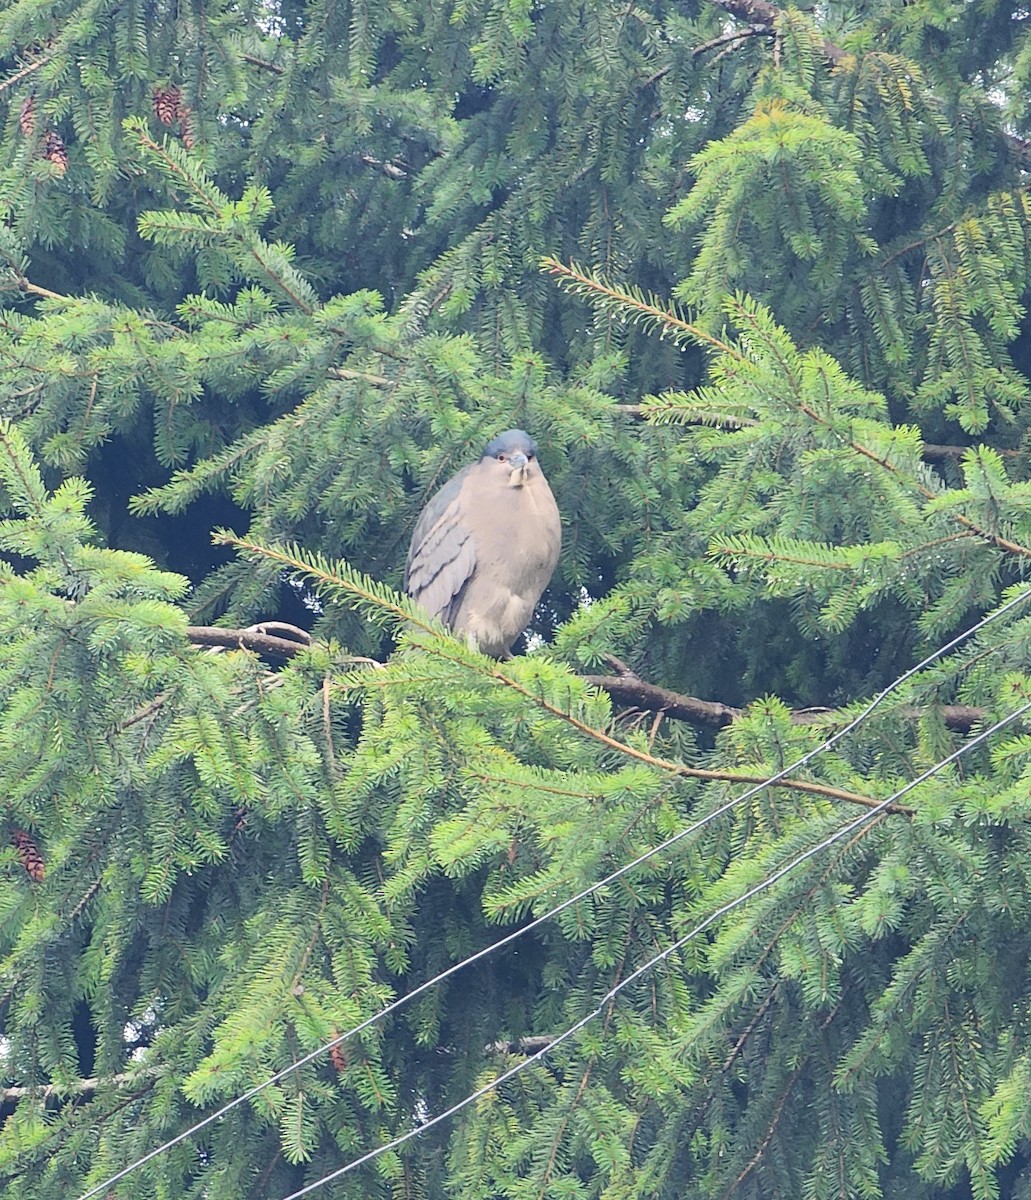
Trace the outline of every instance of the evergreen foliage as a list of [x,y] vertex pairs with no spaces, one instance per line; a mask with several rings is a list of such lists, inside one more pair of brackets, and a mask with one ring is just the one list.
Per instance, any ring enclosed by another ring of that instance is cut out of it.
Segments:
[[[0,4],[0,1139],[0,1198],[199,1197],[284,1200],[397,1138],[409,1140],[325,1185],[325,1196],[477,1199],[1024,1200],[1031,1196],[1031,732],[1031,660],[1030,13],[988,0],[830,3],[808,12],[755,0],[524,3],[520,0],[291,0],[185,5],[12,0]],[[416,515],[437,486],[503,428],[533,431],[564,518],[564,556],[520,656],[494,663],[455,640],[397,592]],[[257,654],[276,622],[303,623],[313,636],[276,661]],[[987,617],[975,634],[914,670],[871,710],[869,700],[940,646]],[[229,1104],[217,1119],[143,1163],[142,1157]],[[448,1121],[424,1123],[486,1087]]]

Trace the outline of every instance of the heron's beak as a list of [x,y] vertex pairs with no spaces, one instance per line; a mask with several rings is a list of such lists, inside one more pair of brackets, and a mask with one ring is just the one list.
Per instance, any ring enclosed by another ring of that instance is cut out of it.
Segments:
[[511,471],[510,478],[510,486],[522,486],[526,481],[528,473],[527,469],[528,465],[528,460],[526,456],[520,452],[516,452],[510,457],[509,462]]

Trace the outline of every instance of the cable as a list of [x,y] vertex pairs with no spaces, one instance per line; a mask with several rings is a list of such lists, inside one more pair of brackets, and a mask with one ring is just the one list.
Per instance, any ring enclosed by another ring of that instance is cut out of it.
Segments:
[[791,871],[871,821],[890,805],[1029,710],[1031,705],[1029,701],[908,783],[880,803],[814,846],[803,852],[741,895],[725,903],[664,950],[650,959],[605,993],[595,1008],[561,1033],[547,1045],[438,1115],[283,1198],[283,1200],[296,1200],[387,1152],[394,1150],[498,1088],[503,1083],[536,1063],[594,1019],[626,988],[672,955],[722,917],[771,887]]
[[90,1200],[153,1159],[183,1142],[285,1077],[397,1011],[422,994],[469,966],[495,953],[698,831],[829,750],[864,722],[883,701],[917,673],[1008,612],[1031,596],[1031,587],[1016,596],[913,666],[884,689],[854,718],[829,738],[761,783],[753,786],[667,839],[533,920],[432,977],[378,1011],[351,1029],[305,1055],[233,1099],[209,1115],[79,1196],[77,1200]]

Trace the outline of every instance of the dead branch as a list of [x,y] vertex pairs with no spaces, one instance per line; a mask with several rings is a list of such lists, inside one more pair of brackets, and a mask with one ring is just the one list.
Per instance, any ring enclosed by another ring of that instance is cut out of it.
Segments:
[[136,1085],[146,1090],[154,1086],[154,1080],[146,1078],[148,1074],[156,1076],[156,1071],[144,1073],[136,1072],[118,1074],[106,1079],[94,1077],[61,1084],[51,1084],[35,1086],[13,1086],[0,1090],[0,1103],[11,1103],[30,1097],[44,1101],[54,1098],[62,1099],[74,1096],[83,1096],[93,1094],[101,1087],[110,1086],[121,1088],[127,1085]]
[[505,1054],[509,1055],[537,1053],[551,1045],[557,1035],[534,1035],[512,1040],[496,1041],[485,1046],[485,1050],[489,1053]]

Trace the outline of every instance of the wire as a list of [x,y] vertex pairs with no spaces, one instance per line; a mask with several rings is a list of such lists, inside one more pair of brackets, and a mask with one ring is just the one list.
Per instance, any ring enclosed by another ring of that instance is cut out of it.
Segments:
[[178,1145],[302,1067],[396,1012],[416,998],[460,971],[493,954],[579,903],[713,822],[765,789],[775,784],[829,750],[864,722],[884,700],[920,671],[1008,612],[1031,596],[1030,587],[1016,596],[913,666],[885,688],[854,718],[829,738],[768,778],[721,805],[708,814],[531,921],[432,977],[370,1016],[356,1026],[303,1056],[233,1099],[215,1111],[79,1196],[77,1200],[90,1200],[150,1161]]
[[838,842],[885,811],[894,802],[1031,709],[1029,701],[978,735],[866,812],[816,845],[800,853],[786,864],[739,896],[725,903],[660,953],[655,955],[607,992],[594,1009],[565,1030],[547,1045],[436,1116],[283,1198],[283,1200],[296,1200],[387,1152],[392,1151],[454,1115],[542,1059],[556,1047],[573,1036],[603,1011],[623,990],[671,956],[722,917],[768,889],[801,864]]

